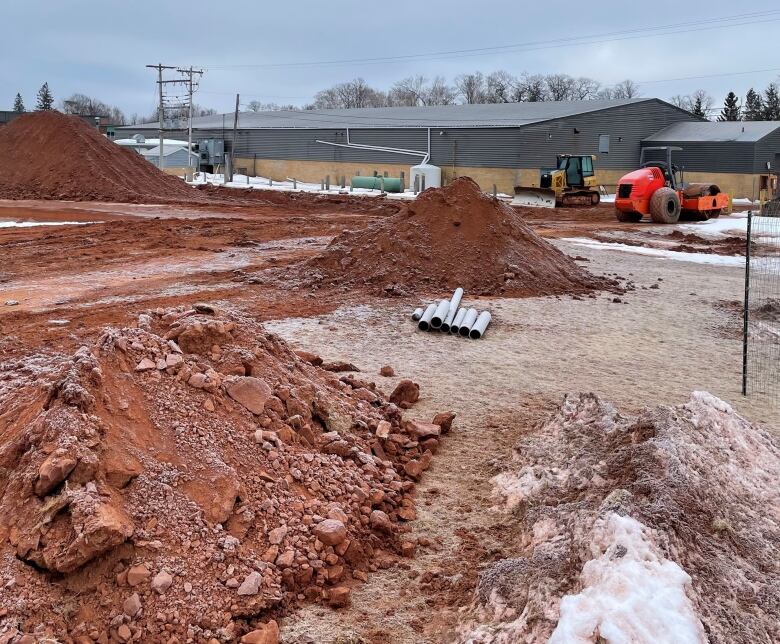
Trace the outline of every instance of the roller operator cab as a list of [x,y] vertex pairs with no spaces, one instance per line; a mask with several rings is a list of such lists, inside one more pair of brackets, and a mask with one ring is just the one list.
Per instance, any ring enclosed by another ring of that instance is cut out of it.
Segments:
[[[730,204],[730,198],[728,194],[721,192],[717,185],[700,183],[684,184],[680,169],[672,163],[672,152],[682,150],[678,147],[651,147],[642,149],[639,169],[625,175],[620,179],[615,200],[616,214],[617,219],[622,222],[639,222],[644,215],[649,215],[654,223],[675,223],[681,218],[695,220],[705,220],[719,216]],[[666,161],[645,161],[646,152],[664,152],[666,157]]]

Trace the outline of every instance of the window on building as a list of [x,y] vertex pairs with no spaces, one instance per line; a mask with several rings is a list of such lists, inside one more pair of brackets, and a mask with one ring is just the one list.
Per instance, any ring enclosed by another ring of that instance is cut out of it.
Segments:
[[600,134],[599,137],[599,153],[608,154],[610,146],[610,135],[606,134]]

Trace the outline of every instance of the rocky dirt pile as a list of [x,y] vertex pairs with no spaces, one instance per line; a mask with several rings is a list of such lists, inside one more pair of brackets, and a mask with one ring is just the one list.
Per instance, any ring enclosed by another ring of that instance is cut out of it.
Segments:
[[537,235],[511,207],[484,194],[472,179],[464,177],[443,188],[426,190],[405,211],[358,232],[346,231],[334,239],[323,255],[308,262],[305,267],[307,274],[317,281],[342,285],[366,285],[391,294],[418,292],[427,286],[438,290],[462,287],[469,293],[483,295],[503,293],[525,296],[583,293],[618,286],[613,281],[595,277],[576,265],[574,261]]
[[117,145],[102,135],[88,123],[79,117],[65,115],[55,111],[28,113],[15,119],[0,130],[0,147],[3,151],[0,161],[0,199],[51,199],[143,203],[205,202],[207,198],[191,188],[178,178],[165,174],[135,152]]
[[659,406],[634,417],[624,416],[593,394],[567,396],[555,417],[526,434],[517,446],[512,466],[495,478],[496,492],[509,521],[518,522],[524,535],[516,557],[502,560],[482,573],[469,623],[462,629],[463,642],[606,642],[745,643],[780,641],[780,564],[777,554],[780,543],[780,450],[768,433],[744,420],[724,402],[704,392],[695,392],[688,403],[675,407]]
[[140,314],[136,328],[107,328],[93,347],[84,346],[71,356],[38,354],[0,364],[0,643],[24,641],[22,633],[86,642],[186,642],[271,641],[249,631],[277,628],[269,620],[299,601],[322,602],[336,608],[349,602],[350,588],[372,571],[415,553],[416,543],[403,523],[415,518],[414,488],[452,422],[452,414],[438,415],[436,424],[402,420],[402,411],[419,397],[419,387],[403,380],[389,398],[369,382],[324,371],[290,350],[285,343],[253,321],[198,305],[192,309],[161,310]]

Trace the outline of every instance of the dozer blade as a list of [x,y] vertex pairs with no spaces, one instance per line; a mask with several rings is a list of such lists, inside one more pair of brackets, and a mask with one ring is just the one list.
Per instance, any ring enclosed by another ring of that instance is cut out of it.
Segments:
[[549,189],[517,186],[515,192],[511,205],[541,208],[556,208],[556,199],[555,192]]

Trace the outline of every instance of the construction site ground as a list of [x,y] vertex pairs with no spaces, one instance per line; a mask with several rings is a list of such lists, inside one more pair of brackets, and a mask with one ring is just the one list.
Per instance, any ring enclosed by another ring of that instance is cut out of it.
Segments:
[[[540,210],[527,217],[533,228],[593,273],[630,279],[637,287],[619,296],[601,291],[593,297],[481,298],[479,307],[493,312],[493,322],[482,341],[419,332],[409,318],[412,308],[447,293],[417,293],[388,299],[354,289],[295,290],[246,278],[266,267],[280,267],[320,251],[344,228],[357,229],[384,215],[358,212],[298,212],[276,207],[207,208],[121,204],[0,201],[0,221],[51,222],[102,222],[79,225],[0,227],[0,361],[43,347],[73,351],[108,324],[128,325],[144,310],[203,301],[257,317],[295,348],[311,351],[328,360],[348,360],[388,393],[400,378],[410,377],[420,384],[422,397],[410,413],[425,420],[445,408],[457,413],[450,440],[444,442],[418,489],[417,520],[410,524],[424,544],[413,559],[370,575],[367,582],[353,591],[351,606],[338,610],[308,604],[280,622],[283,642],[440,642],[452,640],[461,607],[470,603],[480,566],[512,554],[513,532],[491,508],[491,479],[524,429],[550,412],[567,391],[593,391],[631,413],[648,404],[680,404],[695,390],[705,390],[723,399],[752,421],[776,428],[780,415],[767,400],[740,397],[741,325],[737,303],[742,299],[744,274],[740,266],[695,263],[576,245],[567,238],[651,238],[660,228],[651,224],[618,224],[610,207]],[[382,365],[393,366],[395,377],[379,377]]]

